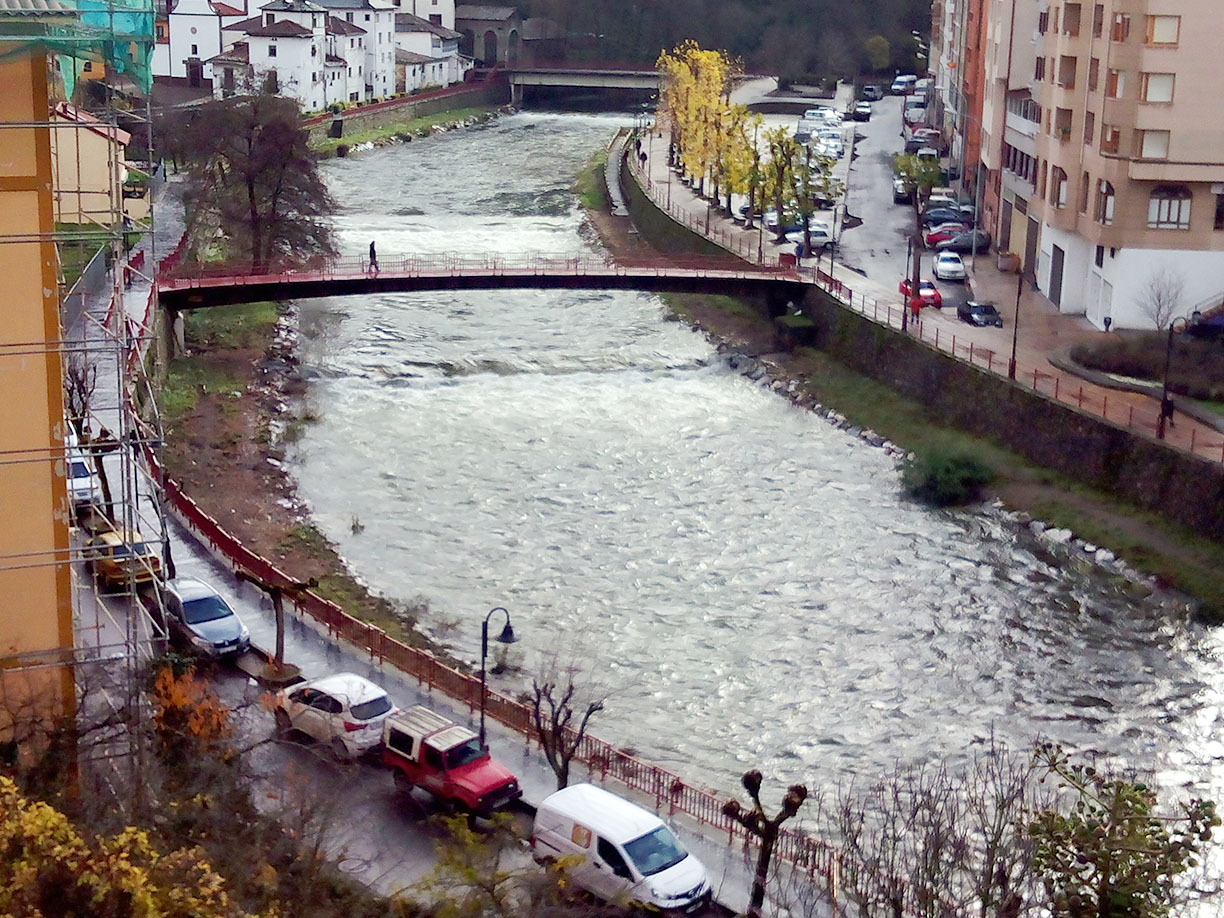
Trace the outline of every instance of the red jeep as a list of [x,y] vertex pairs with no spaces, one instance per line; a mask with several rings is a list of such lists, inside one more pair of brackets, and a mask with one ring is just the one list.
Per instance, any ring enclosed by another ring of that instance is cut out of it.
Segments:
[[393,714],[384,721],[382,762],[393,770],[396,786],[404,792],[419,786],[440,800],[477,815],[486,817],[520,797],[523,793],[514,775],[491,757],[474,732],[423,706],[418,705]]

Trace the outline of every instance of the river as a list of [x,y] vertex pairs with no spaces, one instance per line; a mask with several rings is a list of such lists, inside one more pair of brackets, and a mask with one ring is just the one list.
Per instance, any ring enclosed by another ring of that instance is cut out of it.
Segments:
[[[520,640],[510,658],[529,674],[545,653],[577,659],[611,694],[592,731],[694,781],[733,791],[746,767],[761,766],[777,785],[803,780],[815,788],[883,773],[895,764],[960,758],[992,732],[1019,748],[1041,736],[1157,773],[1161,784],[1221,795],[1221,648],[1217,633],[1186,623],[1175,600],[1157,593],[1144,599],[1125,578],[1088,564],[1072,547],[1047,545],[1002,510],[931,512],[904,499],[891,458],[730,371],[703,337],[673,321],[655,296],[631,292],[456,292],[340,298],[303,302],[301,356],[309,374],[309,423],[289,460],[317,523],[371,588],[395,599],[428,601],[421,627],[464,658],[479,662],[480,621],[492,606],[507,607]],[[581,252],[595,245],[569,188],[576,171],[626,117],[530,113],[326,164],[324,174],[343,208],[337,222],[344,250],[363,253],[373,238],[384,260],[399,252]],[[525,675],[494,676],[492,686],[518,693]]]

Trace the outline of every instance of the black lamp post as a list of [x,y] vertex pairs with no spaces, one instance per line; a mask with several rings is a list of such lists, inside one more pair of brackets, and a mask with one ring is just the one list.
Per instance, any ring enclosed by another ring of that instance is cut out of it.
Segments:
[[499,643],[508,644],[516,643],[518,639],[513,631],[508,610],[503,607],[493,607],[486,616],[482,624],[481,673],[481,693],[479,739],[481,746],[485,745],[486,734],[485,727],[485,713],[487,694],[486,671],[486,663],[488,648],[489,621],[493,614],[499,612],[503,613],[506,618],[505,625],[496,639]]
[[1198,324],[1201,315],[1197,310],[1188,318],[1184,316],[1176,317],[1170,322],[1168,329],[1160,408],[1156,435],[1158,439],[1164,439],[1166,434],[1166,424],[1173,416],[1173,406],[1169,393],[1169,382],[1173,337],[1176,331],[1185,329]]
[[1018,272],[1015,307],[1015,312],[1013,322],[1013,337],[1008,371],[1009,379],[1015,380],[1016,376],[1018,331],[1021,299],[1023,290],[1024,272],[1023,268]]

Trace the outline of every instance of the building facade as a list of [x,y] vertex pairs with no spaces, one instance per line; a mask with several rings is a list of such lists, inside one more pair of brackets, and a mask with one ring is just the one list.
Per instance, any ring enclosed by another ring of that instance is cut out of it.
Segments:
[[[1222,21],[1214,0],[1113,0],[1073,2],[1054,0],[986,0],[982,22],[980,149],[975,163],[985,177],[987,214],[999,248],[1019,253],[1040,290],[1065,313],[1082,313],[1098,328],[1161,328],[1174,317],[1220,305],[1224,297],[1224,112],[1210,101],[1218,68],[1213,41]],[[972,54],[948,41],[941,50],[952,70],[972,71]],[[978,0],[943,0],[940,29],[947,27],[949,7],[970,6]],[[966,143],[964,125],[951,125]]]

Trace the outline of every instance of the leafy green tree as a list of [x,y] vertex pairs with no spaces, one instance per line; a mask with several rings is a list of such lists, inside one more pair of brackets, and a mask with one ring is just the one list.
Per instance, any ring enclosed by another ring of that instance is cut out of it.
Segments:
[[767,199],[771,200],[778,218],[776,234],[778,243],[785,241],[785,214],[793,209],[796,203],[796,178],[803,148],[794,138],[791,130],[784,125],[765,131],[765,142],[768,155],[765,166],[764,194]]
[[1069,796],[1069,807],[1049,808],[1034,815],[1027,828],[1036,845],[1034,861],[1048,895],[1051,914],[1059,918],[1159,918],[1166,915],[1187,895],[1182,875],[1195,865],[1219,820],[1213,802],[1195,798],[1178,804],[1173,813],[1159,812],[1156,791],[1144,782],[1128,780],[1088,765],[1072,764],[1059,745],[1043,744],[1037,749],[1037,761]]
[[190,158],[189,200],[197,216],[212,219],[227,239],[230,254],[249,258],[254,271],[264,270],[277,259],[335,252],[330,217],[336,205],[318,173],[317,158],[308,146],[298,103],[285,97],[265,94],[208,103],[199,110],[189,128],[185,154]]
[[876,34],[868,38],[864,43],[864,52],[871,70],[877,72],[885,70],[891,65],[892,58],[890,42],[882,35]]

